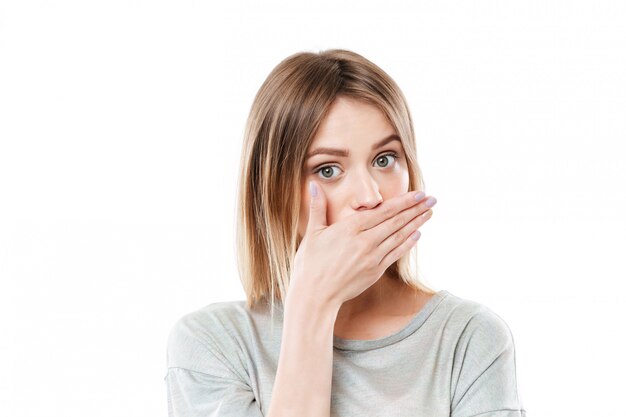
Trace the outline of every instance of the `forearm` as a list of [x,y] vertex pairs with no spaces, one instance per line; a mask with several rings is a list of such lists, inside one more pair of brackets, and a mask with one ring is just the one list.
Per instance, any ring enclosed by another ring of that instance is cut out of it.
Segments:
[[329,417],[331,392],[333,359],[333,336],[338,307],[322,305],[294,298],[285,303],[282,339],[277,372],[274,384],[268,417]]

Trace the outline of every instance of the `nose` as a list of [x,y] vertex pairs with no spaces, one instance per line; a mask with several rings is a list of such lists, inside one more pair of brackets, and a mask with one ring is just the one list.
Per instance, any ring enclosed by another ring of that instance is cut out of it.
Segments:
[[352,188],[354,192],[352,205],[354,210],[361,210],[375,208],[384,200],[379,192],[378,185],[374,178],[368,173],[365,174],[359,176],[355,180]]

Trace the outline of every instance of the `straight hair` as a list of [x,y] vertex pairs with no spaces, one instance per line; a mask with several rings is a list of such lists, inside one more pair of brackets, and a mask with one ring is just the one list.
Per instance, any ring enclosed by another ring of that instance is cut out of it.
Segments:
[[[373,63],[357,53],[343,49],[330,49],[318,53],[301,52],[288,56],[273,69],[262,84],[253,101],[245,127],[240,163],[241,170],[238,185],[236,224],[237,265],[240,279],[244,289],[248,308],[254,308],[260,304],[271,304],[272,324],[276,302],[283,303],[287,294],[294,257],[302,237],[298,236],[298,226],[304,165],[306,152],[334,100],[341,96],[360,100],[376,106],[386,117],[401,139],[409,174],[409,190],[424,190],[423,178],[418,163],[412,118],[404,95],[389,75]],[[386,272],[393,279],[398,279],[415,290],[431,294],[436,293],[418,278],[417,249],[417,246],[390,265]]]

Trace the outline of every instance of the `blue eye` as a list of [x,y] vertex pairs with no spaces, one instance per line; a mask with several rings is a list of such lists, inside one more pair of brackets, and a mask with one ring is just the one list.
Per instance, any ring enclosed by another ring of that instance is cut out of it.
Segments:
[[[335,165],[325,165],[318,168],[313,171],[314,174],[319,174],[317,173],[322,172],[322,179],[328,180],[333,178],[332,175],[332,168],[339,168]],[[385,159],[390,156],[394,158],[394,161],[397,161],[399,158],[398,154],[394,152],[390,152],[379,155],[376,159],[376,163],[383,158]],[[381,167],[384,168],[390,166],[391,162],[383,163],[385,164]],[[329,176],[323,175],[325,173],[331,175]]]

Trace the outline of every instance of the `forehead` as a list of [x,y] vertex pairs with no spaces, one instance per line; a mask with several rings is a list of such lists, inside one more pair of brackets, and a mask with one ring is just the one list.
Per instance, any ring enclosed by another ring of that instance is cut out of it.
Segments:
[[395,130],[382,111],[372,104],[360,100],[343,97],[339,97],[332,104],[327,115],[321,124],[312,141],[311,146],[339,145],[343,144],[347,146],[353,143],[373,143],[395,132]]

